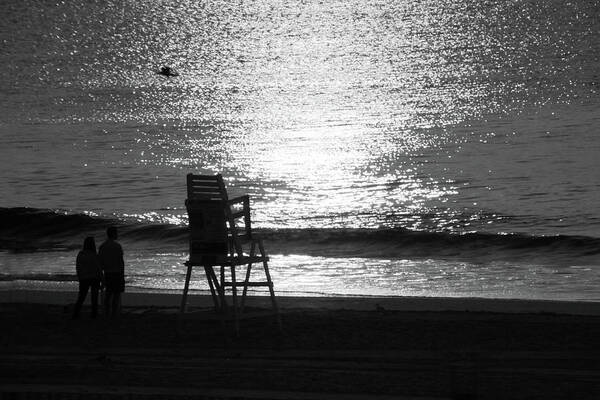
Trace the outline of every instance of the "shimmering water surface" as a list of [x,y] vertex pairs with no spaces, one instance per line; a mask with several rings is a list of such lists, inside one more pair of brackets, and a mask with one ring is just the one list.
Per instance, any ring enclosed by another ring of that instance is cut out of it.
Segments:
[[[283,290],[328,294],[445,295],[600,299],[600,250],[593,247],[600,235],[600,185],[597,156],[600,150],[600,3],[596,1],[394,1],[390,0],[298,1],[23,1],[9,0],[2,6],[1,31],[0,128],[0,206],[10,208],[25,206],[104,218],[113,216],[124,223],[185,225],[185,173],[223,173],[231,192],[251,194],[255,227],[266,229],[280,228],[299,229],[307,239],[307,229],[406,229],[455,235],[475,232],[504,235],[583,237],[586,250],[561,250],[546,258],[547,248],[528,248],[529,256],[509,254],[495,247],[484,257],[461,248],[457,256],[442,252],[399,254],[378,243],[377,252],[365,252],[372,242],[358,242],[346,258],[338,241],[326,243],[324,254],[316,254],[297,240],[273,244],[273,269]],[[143,288],[177,288],[181,283],[181,262],[185,257],[185,240],[160,247],[160,239],[123,237],[129,247],[130,285]],[[40,272],[36,254],[1,253],[0,268],[4,275]],[[44,253],[52,273],[71,272],[73,253]],[[156,73],[165,64],[180,74],[169,78]],[[71,230],[65,242],[76,243],[80,238]]]

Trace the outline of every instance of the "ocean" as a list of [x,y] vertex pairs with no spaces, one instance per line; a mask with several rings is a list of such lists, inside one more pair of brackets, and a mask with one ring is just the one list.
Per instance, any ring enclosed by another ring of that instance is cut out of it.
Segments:
[[[51,290],[76,287],[74,261],[85,236],[93,235],[100,244],[107,225],[118,225],[125,254],[128,291],[180,291],[183,284],[187,254],[186,173],[222,174],[231,195],[250,194],[253,225],[264,238],[278,295],[471,297],[600,301],[600,1],[442,0],[242,0],[238,1],[86,0],[56,1],[6,0],[2,7],[0,59],[0,289],[41,288]],[[200,294],[208,289],[199,272],[191,287]],[[157,73],[165,65],[179,75],[168,77]]]

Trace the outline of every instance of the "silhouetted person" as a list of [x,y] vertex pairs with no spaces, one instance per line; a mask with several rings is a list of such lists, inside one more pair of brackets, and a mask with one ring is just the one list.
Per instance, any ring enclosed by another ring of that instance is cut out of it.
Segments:
[[84,241],[82,250],[78,254],[76,260],[76,270],[79,283],[79,292],[73,315],[73,319],[79,318],[80,311],[89,290],[91,287],[91,314],[92,318],[96,318],[98,311],[98,296],[102,275],[102,270],[100,262],[96,252],[96,247],[94,237],[86,237]]
[[121,299],[121,295],[124,291],[124,266],[123,251],[121,246],[116,240],[118,236],[116,227],[109,227],[107,230],[107,239],[99,248],[98,256],[104,273],[105,287],[105,299],[104,304],[106,315],[115,317],[120,313]]

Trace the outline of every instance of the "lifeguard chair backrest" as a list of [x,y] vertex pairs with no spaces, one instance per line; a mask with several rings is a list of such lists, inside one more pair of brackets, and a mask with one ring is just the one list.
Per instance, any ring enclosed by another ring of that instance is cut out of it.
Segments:
[[189,219],[190,239],[190,262],[204,264],[215,264],[228,255],[228,238],[227,221],[225,211],[227,195],[221,175],[211,176],[187,174],[187,186],[188,196],[186,204]]
[[227,201],[228,199],[222,176],[220,174],[214,175],[195,175],[191,173],[187,175],[187,200],[218,200]]

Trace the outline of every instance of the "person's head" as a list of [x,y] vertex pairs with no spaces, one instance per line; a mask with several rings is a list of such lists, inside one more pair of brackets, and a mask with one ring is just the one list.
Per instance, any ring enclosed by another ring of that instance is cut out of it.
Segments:
[[83,250],[93,251],[95,254],[96,250],[96,247],[94,237],[86,237],[84,240],[83,246]]
[[109,239],[116,240],[118,237],[117,228],[113,226],[112,226],[108,228],[106,232],[107,232],[107,236]]

